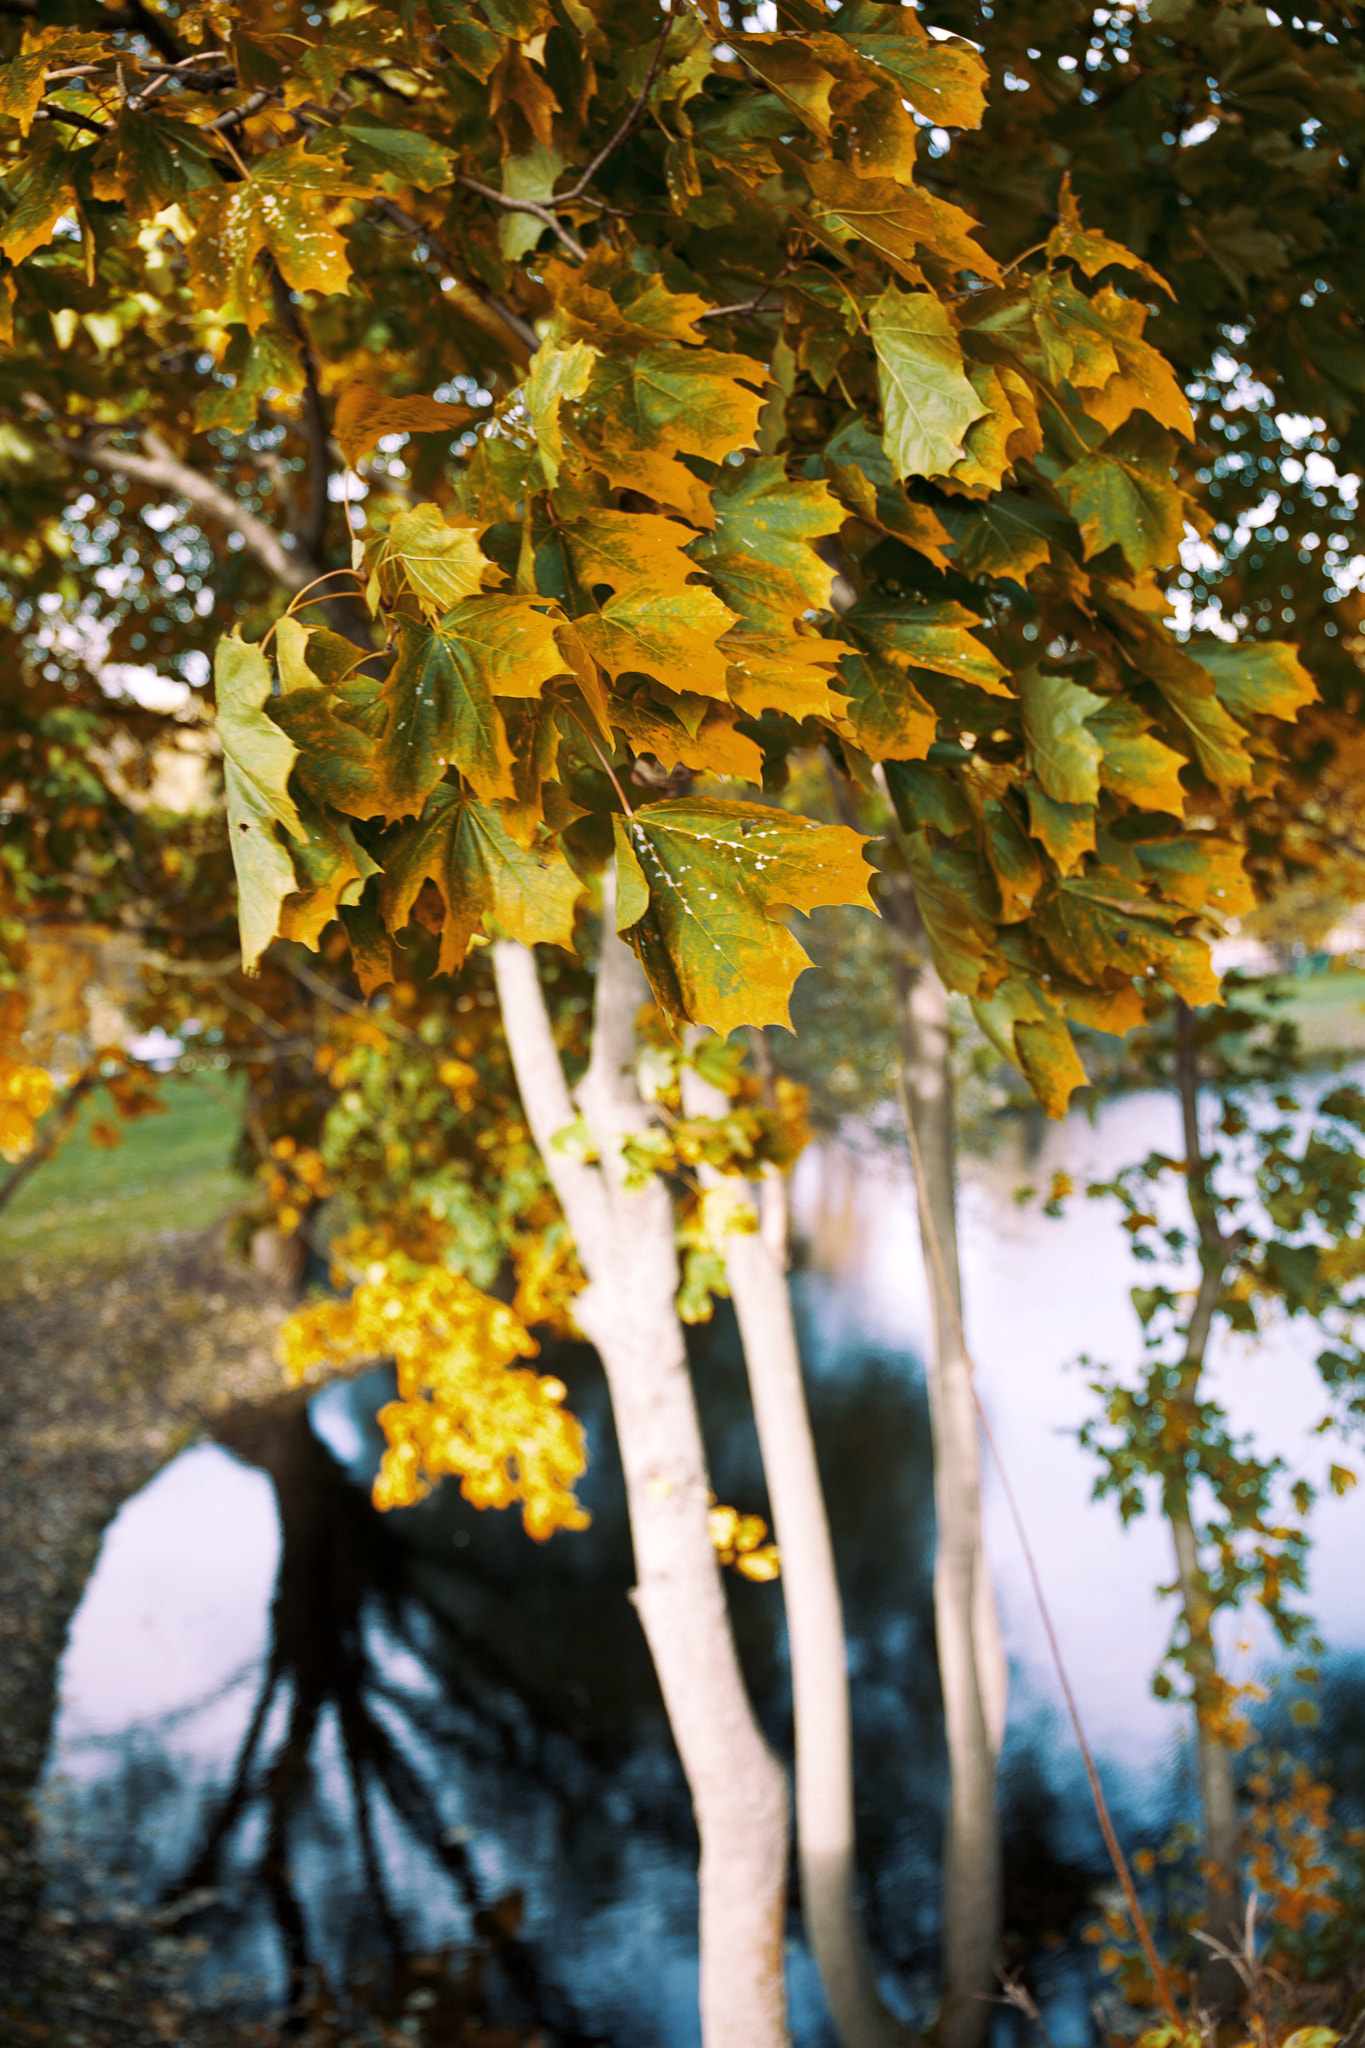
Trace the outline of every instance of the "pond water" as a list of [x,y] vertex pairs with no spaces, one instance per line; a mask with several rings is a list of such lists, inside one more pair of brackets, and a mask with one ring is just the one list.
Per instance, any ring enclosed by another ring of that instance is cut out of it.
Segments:
[[[589,1433],[591,1532],[532,1545],[514,1517],[474,1512],[449,1485],[421,1507],[380,1518],[368,1504],[385,1373],[227,1418],[130,1501],[112,1524],[71,1631],[44,1789],[44,1824],[54,1903],[103,1889],[200,1935],[193,1988],[256,2012],[280,2006],[320,1969],[335,1984],[382,1955],[483,1947],[491,2019],[540,2024],[551,2042],[694,2048],[695,1841],[634,1611],[624,1504],[601,1373],[584,1346],[552,1353]],[[926,1300],[908,1181],[896,1157],[823,1153],[802,1162],[794,1208],[811,1263],[793,1280],[848,1612],[865,1896],[887,1995],[908,2017],[924,2015],[934,1994],[937,1866],[944,1778],[929,1591],[933,1535],[927,1417],[919,1363]],[[1110,1105],[1096,1123],[1044,1127],[969,1170],[962,1203],[965,1285],[983,1389],[1049,1592],[1080,1703],[1129,1839],[1157,1839],[1190,1804],[1184,1717],[1148,1690],[1171,1618],[1154,1589],[1172,1570],[1159,1524],[1121,1530],[1112,1505],[1090,1499],[1094,1470],[1073,1436],[1089,1402],[1080,1351],[1121,1361],[1138,1347],[1124,1240],[1100,1204],[1080,1204],[1060,1223],[1015,1203],[1016,1187],[1067,1170],[1078,1183],[1178,1138],[1173,1104],[1137,1096]],[[1013,1673],[1004,1796],[1012,1953],[1030,1965],[1059,2048],[1091,2039],[1092,1949],[1072,1938],[1105,1865],[1020,1556],[991,1475],[988,1531]],[[1323,1412],[1307,1333],[1282,1332],[1257,1345],[1226,1339],[1212,1370],[1232,1416],[1319,1479],[1331,1453],[1311,1431]],[[734,1326],[722,1312],[697,1343],[698,1380],[718,1498],[761,1512],[765,1506]],[[1337,1658],[1365,1650],[1365,1489],[1317,1508],[1310,1599]],[[765,1727],[789,1749],[790,1711],[779,1588],[731,1580],[735,1627]],[[833,2037],[794,1921],[788,1959],[798,2048],[827,2048]],[[1250,1676],[1269,1656],[1265,1638],[1238,1622],[1227,1642],[1235,1673]]]

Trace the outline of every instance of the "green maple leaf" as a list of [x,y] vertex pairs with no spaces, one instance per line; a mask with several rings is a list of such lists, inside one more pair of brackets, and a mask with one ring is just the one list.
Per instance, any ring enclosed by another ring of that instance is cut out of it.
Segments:
[[563,349],[544,343],[535,355],[522,394],[535,430],[537,448],[546,481],[552,489],[557,483],[565,452],[560,416],[562,405],[583,397],[599,353],[587,342],[577,341]]
[[14,203],[0,230],[0,250],[16,265],[51,240],[58,221],[76,205],[73,158],[55,130],[49,127],[42,133],[17,170],[7,181]]
[[1283,642],[1240,643],[1233,645],[1201,640],[1189,651],[1212,677],[1219,700],[1240,720],[1248,721],[1261,714],[1291,721],[1304,706],[1318,699],[1317,686],[1298,658],[1295,648]]
[[236,328],[223,358],[220,371],[233,381],[207,384],[195,400],[194,425],[199,432],[222,427],[235,434],[246,433],[255,425],[262,400],[298,393],[305,383],[299,344],[269,327],[252,336],[245,328]]
[[1058,802],[1047,795],[1037,783],[1029,780],[1025,792],[1028,805],[1030,834],[1045,848],[1063,875],[1069,874],[1077,868],[1084,854],[1096,850],[1096,810],[1093,804],[1072,805]]
[[274,827],[281,825],[295,840],[307,841],[308,833],[286,784],[297,753],[292,740],[264,714],[263,706],[271,696],[271,666],[259,648],[234,635],[219,641],[214,664],[219,737],[222,747],[229,834],[238,886],[238,906],[243,966],[251,972],[278,928],[281,903],[298,888],[293,864]]
[[1186,760],[1152,733],[1149,721],[1136,705],[1122,699],[1106,700],[1101,710],[1087,718],[1088,729],[1101,746],[1100,782],[1142,809],[1183,814],[1185,793],[1178,776]]
[[[316,803],[362,819],[399,814],[380,778],[376,739],[386,716],[378,685],[371,678],[359,678],[349,690],[330,688],[312,682],[292,687],[272,703],[272,718],[297,747],[296,782]],[[352,722],[357,715],[364,723]]]
[[413,127],[398,127],[361,109],[353,109],[340,125],[309,144],[312,151],[344,149],[346,161],[358,176],[376,182],[388,177],[427,193],[449,183],[455,160],[450,151]]
[[456,767],[485,802],[514,795],[510,753],[502,721],[495,707],[481,644],[462,634],[464,606],[431,627],[400,616],[395,622],[397,655],[381,694],[389,714],[377,747],[377,761],[385,795],[385,814],[391,818],[416,813],[450,766]]
[[763,402],[761,387],[769,381],[766,366],[748,357],[686,347],[643,348],[625,358],[599,360],[579,409],[580,422],[594,429],[605,450],[625,460],[630,449],[692,454],[720,462],[732,451],[752,444]]
[[510,836],[497,810],[463,797],[448,784],[434,790],[420,818],[406,826],[386,851],[381,896],[382,914],[391,933],[403,929],[423,882],[432,881],[446,906],[437,972],[452,972],[463,962],[471,937],[481,929],[531,945],[543,942],[569,947],[572,943],[574,912],[583,887],[558,848],[548,843],[525,848]]
[[661,1006],[675,1017],[711,1026],[723,1036],[743,1024],[789,1023],[789,992],[809,959],[779,917],[786,907],[806,911],[825,904],[870,904],[862,836],[844,827],[825,827],[759,805],[687,798],[640,807],[628,821],[616,817],[617,924],[636,950]]
[[875,0],[856,0],[841,11],[836,20],[836,32],[853,50],[893,78],[918,112],[943,126],[979,127],[984,111],[984,95],[989,75],[984,60],[974,47],[954,39],[942,41],[931,39],[913,11],[875,4]]
[[897,478],[945,475],[963,455],[965,430],[987,411],[964,373],[961,346],[947,308],[929,292],[903,293],[891,284],[870,311],[869,322],[876,354],[885,429],[885,445]]
[[781,458],[764,456],[732,476],[723,474],[712,490],[715,530],[689,550],[694,561],[704,564],[724,600],[755,634],[786,634],[805,613],[827,608],[834,574],[810,544],[814,539],[837,532],[843,523],[844,511],[823,481],[788,480]]
[[1192,1004],[1218,1001],[1218,986],[1204,941],[1183,935],[1173,928],[1183,913],[1137,898],[1122,876],[1101,870],[1089,877],[1063,880],[1041,901],[1036,916],[1037,933],[1062,971],[1081,982],[1101,987],[1121,976],[1145,976],[1151,971]]
[[1117,545],[1134,570],[1140,571],[1171,563],[1178,554],[1185,523],[1184,500],[1166,465],[1143,448],[1133,449],[1129,437],[1115,436],[1108,444],[1071,465],[1056,478],[1056,489],[1080,527],[1086,560]]
[[1072,1092],[1089,1081],[1064,1018],[1040,983],[1013,974],[998,985],[989,998],[972,998],[972,1011],[983,1031],[1004,1058],[1025,1074],[1033,1091],[1049,1115],[1058,1119],[1066,1114]]
[[1098,798],[1102,744],[1087,727],[1086,720],[1104,707],[1105,700],[1062,676],[1047,674],[1033,665],[1018,676],[1028,767],[1048,797],[1067,805],[1093,804]]
[[937,736],[937,715],[901,668],[874,656],[851,652],[841,660],[839,688],[850,697],[843,723],[856,745],[874,761],[924,759]]
[[863,602],[844,613],[842,624],[845,633],[861,646],[891,664],[944,674],[993,695],[1008,696],[1005,666],[971,631],[982,623],[976,615],[955,602],[918,606]]

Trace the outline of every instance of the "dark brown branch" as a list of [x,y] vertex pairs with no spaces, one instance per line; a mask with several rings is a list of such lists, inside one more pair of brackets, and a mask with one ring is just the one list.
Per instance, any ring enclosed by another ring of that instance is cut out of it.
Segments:
[[563,226],[552,211],[546,206],[534,201],[513,198],[482,182],[457,173],[452,182],[494,203],[504,211],[526,214],[539,220],[554,233],[569,253],[581,261],[586,261],[587,252],[567,228]]
[[671,13],[666,15],[654,48],[643,84],[632,106],[615,132],[579,175],[569,192],[560,196],[561,203],[578,199],[594,176],[617,150],[628,140],[645,112],[649,93],[659,66],[669,32],[675,22]]
[[43,106],[38,109],[35,119],[55,122],[103,136],[110,132],[108,126],[72,110],[62,108]]

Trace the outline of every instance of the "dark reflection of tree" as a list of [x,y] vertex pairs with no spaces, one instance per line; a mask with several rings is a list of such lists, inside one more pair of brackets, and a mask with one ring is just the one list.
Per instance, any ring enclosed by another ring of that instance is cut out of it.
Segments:
[[404,1546],[311,1430],[304,1399],[288,1397],[270,1406],[232,1410],[214,1425],[218,1442],[271,1479],[277,1502],[282,1538],[268,1658],[256,1702],[228,1785],[204,1818],[199,1839],[170,1895],[175,1900],[218,1885],[235,1838],[262,1818],[265,1830],[251,1876],[267,1900],[282,1947],[294,2027],[300,2027],[316,1964],[305,1906],[290,1864],[304,1827],[321,1813],[318,1742],[329,1716],[334,1721],[352,1802],[355,1832],[367,1890],[366,1917],[396,1968],[404,1950],[404,1928],[392,1898],[376,1831],[379,1804],[386,1803],[411,1840],[437,1864],[472,1917],[523,2020],[544,2028],[562,2048],[586,2048],[590,2038],[518,1936],[513,1902],[482,1899],[467,1852],[443,1830],[428,1789],[391,1725],[404,1716],[414,1738],[473,1751],[535,1769],[534,1746],[486,1646],[453,1642],[450,1622],[443,1624],[445,1677],[464,1672],[446,1700],[411,1695],[384,1674],[370,1646],[376,1622],[391,1640],[428,1662],[423,1616],[406,1590]]
[[[543,1794],[550,1834],[536,1849],[575,1929],[581,1902],[619,1900],[627,1842],[651,1841],[684,1868],[692,1840],[690,1811],[629,1594],[632,1572],[624,1499],[600,1368],[584,1346],[551,1346],[541,1364],[564,1378],[593,1448],[583,1496],[594,1517],[590,1533],[535,1546],[514,1514],[477,1513],[449,1483],[427,1502],[385,1518],[312,1430],[302,1398],[231,1412],[214,1430],[223,1446],[270,1478],[278,1502],[282,1548],[266,1671],[230,1780],[206,1814],[173,1896],[218,1891],[251,1842],[247,1882],[269,1906],[295,2004],[316,1973],[320,1907],[330,1948],[344,1931],[350,1977],[383,1950],[398,1985],[408,1933],[385,1848],[385,1819],[431,1859],[482,1935],[500,2010],[566,2048],[590,2038],[518,1932],[515,1900],[484,1900],[462,1842],[443,1833],[422,1753],[490,1786],[491,1837],[525,1785]],[[911,1361],[870,1347],[838,1296],[801,1282],[807,1348],[819,1361],[810,1394],[845,1597],[852,1650],[863,1876],[877,1948],[904,1984],[930,1992],[936,1969],[936,1875],[941,1827],[942,1739],[931,1608],[932,1482],[923,1386]],[[1029,1769],[1029,1743],[1006,1784],[1014,1959],[1053,1949],[1081,1903],[1092,1874],[1058,1851],[1066,1820],[1046,1770]],[[717,1495],[748,1511],[767,1512],[734,1320],[724,1304],[696,1347],[698,1388]],[[778,1588],[728,1581],[741,1651],[767,1733],[789,1755],[791,1709]],[[365,1894],[357,1925],[339,1931],[341,1884],[319,1902],[291,1873],[301,1842],[349,1829]],[[379,1374],[352,1389],[352,1417],[364,1431],[389,1390]],[[321,1774],[324,1735],[334,1733],[350,1800]],[[424,1679],[393,1672],[377,1643],[415,1656]]]

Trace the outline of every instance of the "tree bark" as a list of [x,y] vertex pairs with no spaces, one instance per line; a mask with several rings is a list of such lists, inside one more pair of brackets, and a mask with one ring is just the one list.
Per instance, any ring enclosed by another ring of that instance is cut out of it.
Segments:
[[700,1838],[701,2019],[704,2048],[786,2048],[783,1946],[787,1852],[787,1796],[783,1773],[758,1731],[740,1669],[708,1521],[711,1488],[676,1301],[679,1280],[670,1193],[657,1177],[638,1193],[626,1192],[620,1167],[621,1141],[649,1119],[634,1082],[635,1014],[646,991],[636,963],[614,930],[613,892],[607,884],[591,1058],[577,1101],[601,1163],[586,1165],[554,1150],[553,1139],[575,1118],[531,952],[518,944],[498,940],[492,953],[504,1023],[526,1117],[575,1239],[589,1283],[574,1303],[576,1319],[599,1351],[608,1381],[626,1486],[637,1577],[635,1599],[694,1803]]
[[[1188,1487],[1183,1479],[1167,1483],[1162,1504],[1173,1535],[1181,1613],[1187,1636],[1187,1663],[1194,1695],[1198,1772],[1204,1836],[1208,1932],[1223,1945],[1239,1949],[1243,1936],[1236,1784],[1232,1750],[1220,1734],[1216,1713],[1223,1689],[1211,1623],[1214,1605],[1208,1580],[1200,1562],[1198,1538],[1191,1513]],[[1201,1278],[1187,1332],[1180,1377],[1185,1397],[1195,1400],[1231,1249],[1220,1227],[1199,1126],[1200,1077],[1193,1016],[1182,1000],[1176,1012],[1176,1076],[1181,1109],[1188,1197],[1198,1236]],[[1242,2003],[1243,1985],[1232,1963],[1212,1954],[1199,1966],[1200,2001],[1213,2011],[1230,2012]]]
[[[750,1207],[753,1229],[738,1228],[725,1240],[725,1265],[743,1346],[781,1565],[792,1674],[796,1762],[796,1821],[803,1922],[843,2048],[905,2048],[915,2037],[887,2011],[881,2000],[857,1905],[854,1787],[846,1647],[839,1587],[786,1278],[786,1185],[772,1166],[765,1173],[761,1214]],[[723,1116],[729,1106],[723,1094],[690,1069],[683,1076],[684,1108],[689,1115]],[[701,1182],[714,1186],[728,1178],[702,1165]]]
[[950,1776],[943,1896],[943,2009],[938,2031],[942,2048],[983,2048],[988,2038],[1001,1930],[1001,1859],[995,1778],[1007,1699],[1007,1668],[982,1540],[980,1439],[968,1361],[962,1340],[962,1302],[956,1227],[955,1140],[947,995],[932,964],[909,877],[899,877],[883,896],[883,913],[899,937],[898,982],[902,1068],[906,1100],[919,1158],[916,1182],[922,1251],[933,1311],[927,1371],[934,1449],[937,1538],[934,1578],[935,1620]]

